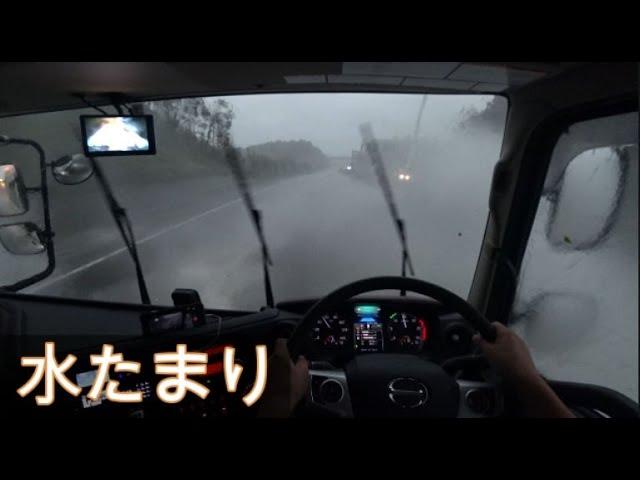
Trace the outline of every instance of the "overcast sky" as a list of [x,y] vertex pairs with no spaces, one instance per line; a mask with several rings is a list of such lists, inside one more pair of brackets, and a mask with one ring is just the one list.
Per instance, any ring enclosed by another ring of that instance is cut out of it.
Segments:
[[[332,93],[315,93],[311,94],[272,94],[248,95],[227,97],[236,112],[232,133],[236,146],[243,147],[278,140],[308,140],[331,156],[350,156],[351,151],[360,148],[359,125],[364,122],[371,122],[376,136],[382,138],[412,136],[423,95],[408,94]],[[474,107],[481,110],[492,97],[487,95],[429,95],[421,124],[420,134],[444,135],[459,121],[462,109]]]

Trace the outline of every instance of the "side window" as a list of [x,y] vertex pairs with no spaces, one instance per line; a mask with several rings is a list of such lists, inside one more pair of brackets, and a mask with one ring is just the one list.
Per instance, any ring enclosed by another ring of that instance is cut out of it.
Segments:
[[638,396],[638,112],[595,119],[574,124],[561,136],[554,150],[544,188],[523,262],[519,287],[511,319],[513,328],[527,341],[540,372],[552,379],[591,383],[611,388],[637,400]]

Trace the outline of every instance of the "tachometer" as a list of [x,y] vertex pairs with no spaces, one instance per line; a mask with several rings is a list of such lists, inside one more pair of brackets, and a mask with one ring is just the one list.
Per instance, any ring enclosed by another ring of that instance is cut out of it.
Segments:
[[312,332],[313,342],[323,347],[335,348],[344,346],[347,342],[348,338],[348,328],[346,320],[338,314],[330,314],[326,315],[323,315],[317,320]]
[[428,334],[426,321],[411,313],[397,312],[390,315],[387,322],[387,334],[389,343],[398,348],[404,350],[420,350],[427,339]]

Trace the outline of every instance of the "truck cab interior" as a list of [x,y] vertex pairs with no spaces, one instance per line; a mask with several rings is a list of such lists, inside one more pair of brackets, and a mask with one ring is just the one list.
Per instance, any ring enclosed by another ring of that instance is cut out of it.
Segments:
[[[527,62],[479,63],[453,62],[0,62],[0,391],[3,416],[47,418],[210,418],[258,416],[260,400],[249,406],[243,399],[258,380],[257,345],[265,345],[269,354],[276,338],[286,337],[292,355],[309,359],[309,390],[294,416],[329,417],[494,418],[523,416],[519,399],[472,344],[473,333],[492,339],[492,322],[502,322],[524,337],[545,380],[578,418],[638,418],[638,63]],[[143,155],[110,156],[91,151],[86,117],[147,115],[156,149]],[[197,378],[209,391],[205,399],[190,392],[177,403],[162,402],[156,393],[160,379],[153,355],[174,351],[179,343],[207,355],[206,373]],[[80,388],[75,395],[56,385],[54,403],[44,406],[17,391],[34,373],[20,359],[44,356],[46,342],[55,342],[55,358],[76,357],[65,375]],[[142,392],[142,401],[127,404],[86,396],[97,372],[90,360],[107,344],[140,367],[137,372],[112,372],[122,390]],[[243,368],[236,388],[229,389],[223,362],[227,345],[235,348],[234,361]],[[238,149],[229,149],[229,130]]]

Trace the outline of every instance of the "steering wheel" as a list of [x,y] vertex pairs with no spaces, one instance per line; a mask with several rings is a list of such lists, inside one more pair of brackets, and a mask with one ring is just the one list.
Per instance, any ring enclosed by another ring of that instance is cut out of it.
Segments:
[[[353,357],[341,370],[325,363],[321,368],[310,368],[310,388],[307,397],[307,404],[328,414],[345,417],[482,417],[495,415],[502,405],[502,394],[496,382],[456,380],[439,365],[412,354],[372,353]],[[462,315],[483,338],[492,342],[496,337],[496,331],[489,321],[466,301],[448,290],[434,284],[412,278],[388,276],[365,279],[341,287],[320,300],[310,308],[289,340],[289,350],[293,358],[307,351],[311,341],[311,330],[320,315],[335,310],[352,297],[369,292],[383,290],[395,290],[408,291],[427,296]]]

